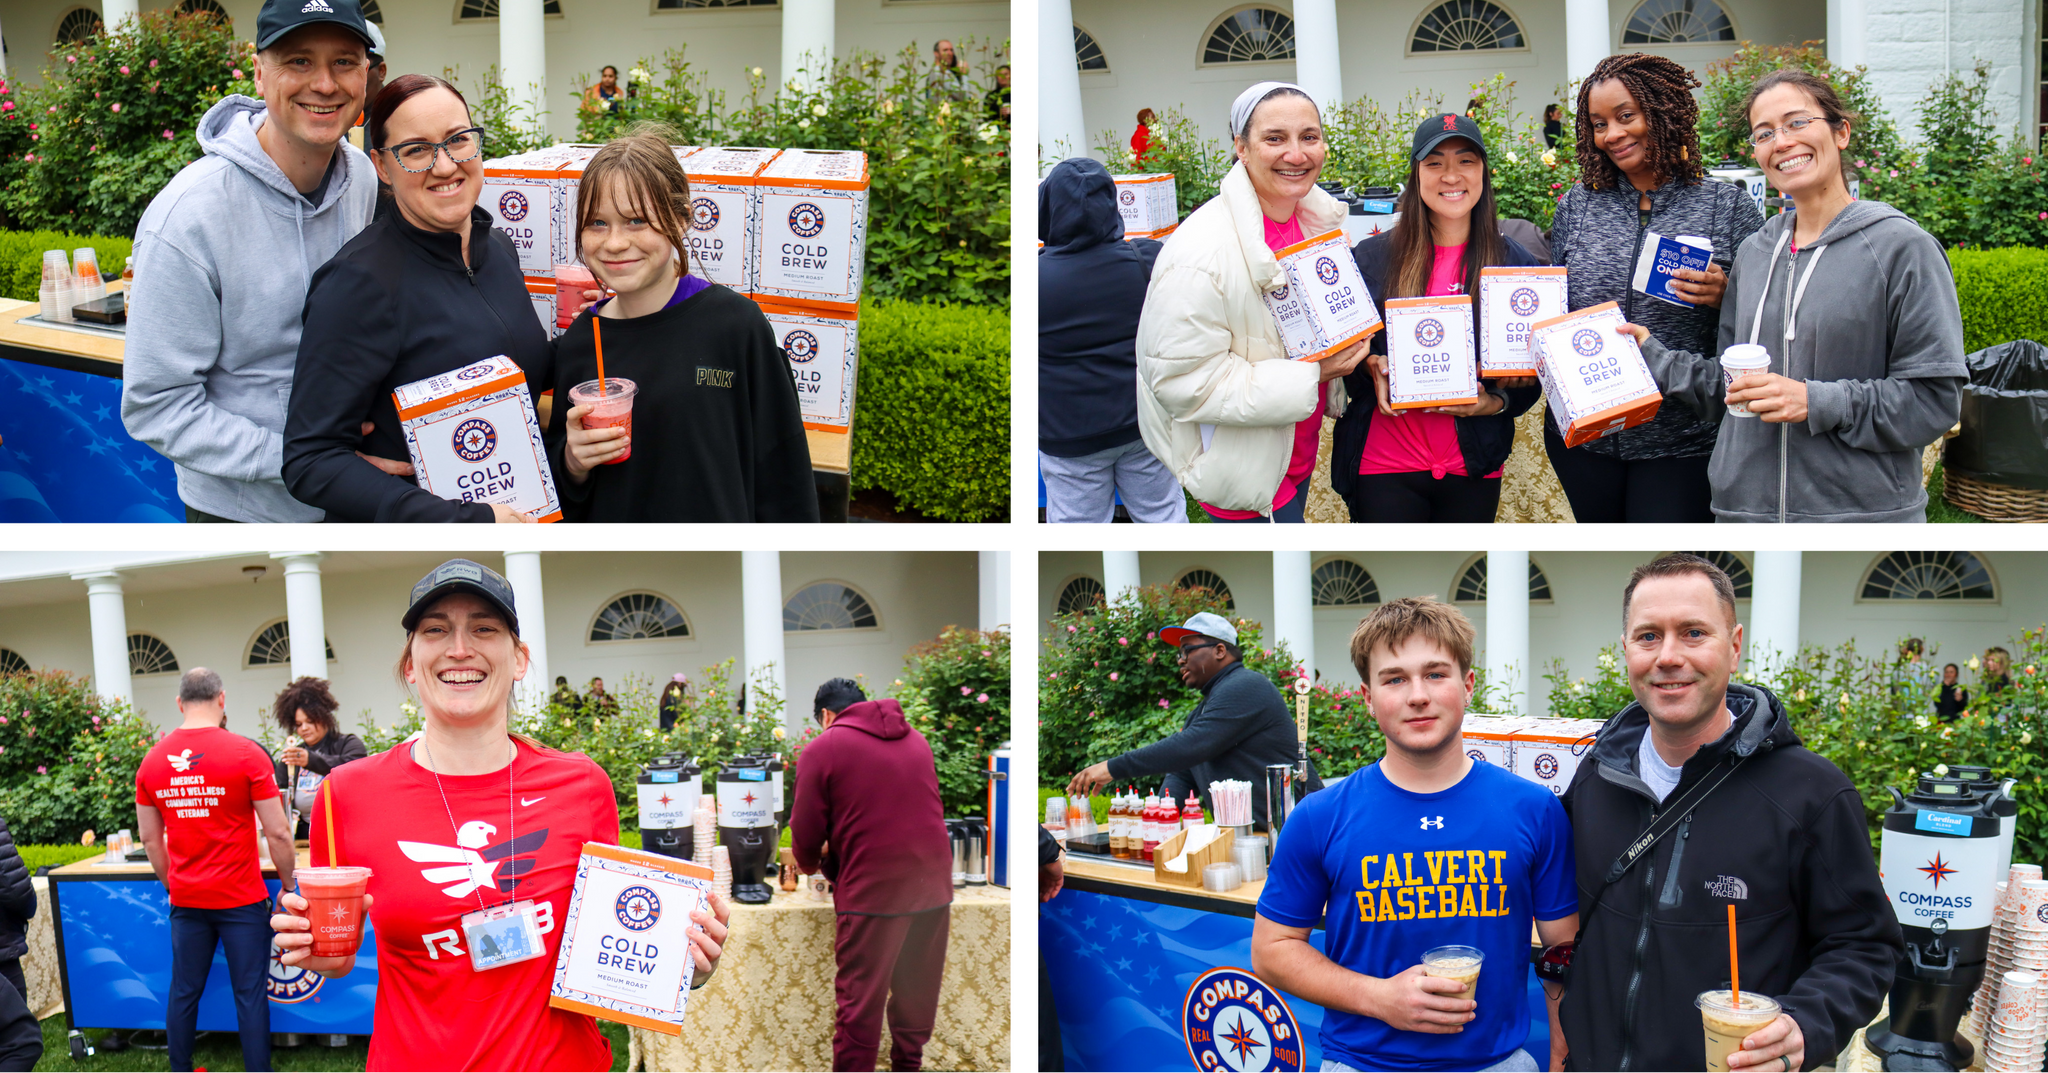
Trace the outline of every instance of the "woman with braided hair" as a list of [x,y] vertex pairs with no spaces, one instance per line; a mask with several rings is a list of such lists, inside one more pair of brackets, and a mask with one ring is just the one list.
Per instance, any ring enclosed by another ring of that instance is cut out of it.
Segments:
[[[1666,57],[1636,54],[1606,57],[1583,82],[1577,98],[1575,138],[1581,181],[1567,190],[1556,211],[1550,239],[1556,263],[1568,268],[1568,306],[1571,311],[1616,301],[1629,321],[1644,326],[1673,349],[1716,356],[1721,301],[1737,248],[1762,226],[1761,212],[1739,187],[1706,180],[1697,134],[1698,106],[1690,91],[1701,84],[1688,70]],[[1667,403],[1650,423],[1568,449],[1553,421],[1545,421],[1546,451],[1579,522],[1713,522],[1708,464],[1716,442],[1718,416]],[[1632,289],[1633,268],[1648,232],[1705,240],[1713,247],[1713,262],[1705,272],[1682,270],[1672,288],[1695,305],[1689,309],[1652,299]]]

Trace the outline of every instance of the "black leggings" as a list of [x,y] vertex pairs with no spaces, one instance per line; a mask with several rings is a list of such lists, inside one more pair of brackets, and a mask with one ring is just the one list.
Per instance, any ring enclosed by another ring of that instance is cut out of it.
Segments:
[[1353,492],[1347,500],[1351,521],[1361,523],[1451,522],[1490,523],[1496,519],[1502,479],[1449,475],[1437,480],[1429,470],[1389,474],[1361,474],[1354,478]]
[[1598,455],[1581,448],[1568,448],[1547,418],[1545,422],[1545,450],[1569,501],[1577,522],[1714,522],[1708,473],[1709,456],[1646,459],[1629,461]]

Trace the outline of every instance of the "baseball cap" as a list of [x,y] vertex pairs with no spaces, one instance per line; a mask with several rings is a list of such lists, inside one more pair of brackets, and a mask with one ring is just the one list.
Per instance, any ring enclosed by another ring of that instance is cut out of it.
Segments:
[[1483,157],[1486,153],[1486,146],[1478,124],[1468,116],[1445,113],[1426,120],[1418,126],[1413,138],[1410,163],[1419,162],[1443,141],[1453,138],[1464,138],[1473,143]]
[[479,596],[495,606],[505,618],[508,626],[514,634],[519,633],[513,589],[503,576],[487,567],[468,559],[452,559],[440,565],[423,577],[412,587],[410,604],[402,619],[402,626],[411,632],[430,605],[441,597],[456,592],[466,592]]
[[265,0],[257,19],[256,47],[259,51],[270,47],[287,34],[306,25],[325,22],[340,25],[352,31],[370,47],[376,47],[378,43],[372,38],[358,0]]
[[1236,627],[1223,617],[1212,612],[1200,612],[1191,617],[1180,627],[1171,627],[1160,631],[1160,639],[1164,642],[1177,647],[1190,637],[1203,636],[1213,638],[1235,645],[1238,637]]
[[379,26],[374,22],[366,20],[364,26],[368,33],[369,43],[368,53],[375,61],[380,62],[385,59],[385,39]]

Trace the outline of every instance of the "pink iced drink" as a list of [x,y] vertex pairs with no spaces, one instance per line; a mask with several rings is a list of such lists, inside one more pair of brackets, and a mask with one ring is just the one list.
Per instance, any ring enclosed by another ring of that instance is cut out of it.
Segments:
[[[610,377],[603,380],[604,392],[600,395],[598,380],[590,380],[574,386],[570,391],[571,406],[591,405],[592,409],[581,418],[584,429],[623,427],[629,442],[632,434],[632,404],[638,388],[633,380],[617,377]],[[630,443],[622,453],[604,464],[618,464],[631,457]]]
[[373,871],[365,866],[303,867],[294,872],[300,895],[309,902],[305,915],[310,920],[313,939],[311,954],[321,957],[344,957],[356,954],[362,940],[363,898]]
[[554,269],[557,282],[557,323],[559,328],[568,329],[585,306],[584,291],[599,289],[595,276],[588,268],[579,265],[557,264]]

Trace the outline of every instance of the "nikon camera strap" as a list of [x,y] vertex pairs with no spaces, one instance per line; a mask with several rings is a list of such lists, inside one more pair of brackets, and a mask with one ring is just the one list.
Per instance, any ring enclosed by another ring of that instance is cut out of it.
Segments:
[[1589,904],[1580,911],[1578,932],[1574,939],[1574,945],[1581,938],[1605,894],[1619,880],[1664,837],[1672,831],[1738,769],[1747,758],[1731,750],[1726,765],[1718,765],[1714,773],[1697,785],[1678,802],[1662,812],[1624,850],[1611,864]]

